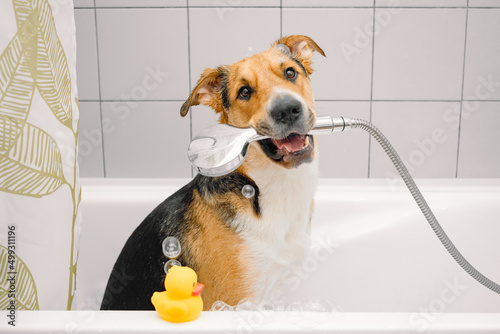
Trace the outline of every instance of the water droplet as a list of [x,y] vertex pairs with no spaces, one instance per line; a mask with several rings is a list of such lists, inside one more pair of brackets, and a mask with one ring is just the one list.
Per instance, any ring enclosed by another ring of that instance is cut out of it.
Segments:
[[250,46],[246,48],[245,53],[245,57],[249,57],[255,54],[255,50],[251,47]]
[[255,194],[255,190],[253,186],[249,185],[244,185],[241,191],[244,197],[248,198],[252,198]]
[[170,236],[164,239],[162,245],[163,254],[168,258],[171,259],[175,259],[180,255],[181,251],[181,247],[180,243],[178,239]]
[[180,262],[178,260],[172,259],[168,261],[167,261],[164,266],[164,270],[167,275],[168,273],[168,271],[171,267],[176,266],[182,266]]

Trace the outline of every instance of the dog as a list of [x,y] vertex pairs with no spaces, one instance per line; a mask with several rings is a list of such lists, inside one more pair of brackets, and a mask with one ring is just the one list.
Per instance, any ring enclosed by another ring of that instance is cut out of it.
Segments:
[[[162,254],[162,241],[169,236],[175,236],[180,242],[183,251],[178,259],[183,266],[189,266],[197,272],[199,281],[205,285],[202,295],[206,311],[217,300],[233,305],[244,299],[265,300],[282,280],[283,272],[300,265],[307,254],[310,243],[310,224],[318,175],[318,151],[315,137],[307,135],[315,123],[314,99],[310,79],[312,73],[311,58],[315,51],[325,56],[324,52],[311,38],[301,35],[291,35],[279,39],[267,50],[229,65],[206,69],[180,110],[181,116],[186,116],[191,106],[202,104],[210,107],[220,115],[220,122],[243,128],[252,127],[260,134],[271,138],[250,143],[245,162],[235,171],[221,177],[207,177],[199,174],[189,183],[168,198],[151,212],[127,240],[111,272],[101,305],[101,310],[152,310],[151,296],[156,291],[164,290],[164,265],[168,259]],[[251,185],[256,192],[249,199],[241,193],[244,185]]]

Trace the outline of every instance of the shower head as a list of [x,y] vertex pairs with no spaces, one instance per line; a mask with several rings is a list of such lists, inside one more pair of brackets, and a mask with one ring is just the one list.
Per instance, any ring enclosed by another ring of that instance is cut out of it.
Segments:
[[[218,124],[203,130],[193,139],[188,148],[188,157],[195,170],[203,175],[212,177],[225,175],[235,170],[242,164],[246,157],[248,146],[251,142],[268,138],[268,137],[257,134],[256,130],[252,128],[239,128],[225,124]],[[335,118],[328,116],[317,116],[313,129],[308,133],[313,135],[328,134],[334,131],[343,131],[346,125],[345,119],[341,117]]]

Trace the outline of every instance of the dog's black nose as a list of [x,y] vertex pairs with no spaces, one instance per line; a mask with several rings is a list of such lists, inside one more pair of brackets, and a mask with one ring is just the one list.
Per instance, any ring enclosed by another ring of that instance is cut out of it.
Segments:
[[273,102],[271,113],[271,117],[278,123],[281,123],[287,125],[291,125],[299,118],[302,113],[302,105],[300,101],[289,95],[284,95],[286,96],[276,98]]

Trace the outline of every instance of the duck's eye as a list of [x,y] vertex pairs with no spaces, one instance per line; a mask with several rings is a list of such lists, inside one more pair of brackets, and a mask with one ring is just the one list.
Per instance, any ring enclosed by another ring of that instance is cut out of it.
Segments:
[[194,283],[193,281],[193,288],[196,284],[195,281]]
[[286,78],[288,78],[290,80],[294,80],[296,78],[297,74],[297,72],[291,67],[290,67],[285,70],[285,74]]
[[247,86],[244,86],[240,88],[238,94],[238,99],[247,100],[251,97],[252,92],[253,92],[251,88]]

